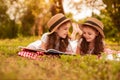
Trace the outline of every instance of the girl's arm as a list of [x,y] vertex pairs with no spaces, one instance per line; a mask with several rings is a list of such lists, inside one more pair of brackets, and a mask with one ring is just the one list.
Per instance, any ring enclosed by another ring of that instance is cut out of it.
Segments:
[[71,36],[71,40],[75,40],[76,38],[77,33],[80,35],[82,35],[82,31],[77,23],[72,23],[73,30]]
[[77,45],[76,54],[80,54],[80,49]]
[[79,39],[77,42],[76,54],[81,54],[80,47],[82,46],[80,46],[83,39]]
[[71,41],[69,38],[68,42],[69,40],[69,43],[66,49],[66,53],[65,51],[66,54],[71,54],[75,55],[76,53],[77,41],[78,40]]
[[46,49],[48,36],[48,33],[44,33],[41,38],[41,44],[40,48],[47,50]]
[[46,43],[42,42],[41,43],[40,49],[41,47],[42,49],[46,50]]
[[108,54],[116,53],[118,52],[109,48],[105,48],[104,51],[107,55]]

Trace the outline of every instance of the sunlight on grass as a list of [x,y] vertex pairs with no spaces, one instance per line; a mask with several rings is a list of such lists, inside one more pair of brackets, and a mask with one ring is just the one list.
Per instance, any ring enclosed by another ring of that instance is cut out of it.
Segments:
[[[17,55],[18,50],[18,46],[23,45],[21,46],[26,46],[30,43],[40,38],[36,37],[26,37],[28,38],[19,37],[21,38],[0,40],[0,80],[31,80],[29,79],[36,80],[117,80],[119,79],[120,71],[120,62],[118,61],[107,61],[104,59],[99,59],[95,56],[91,55],[81,56],[79,55],[75,56],[61,55],[60,58],[56,57],[48,56],[46,55],[38,57],[42,59],[43,60],[32,60],[27,58],[21,57]],[[119,50],[120,46],[115,45],[117,50],[118,48]],[[109,43],[113,45],[115,43]]]

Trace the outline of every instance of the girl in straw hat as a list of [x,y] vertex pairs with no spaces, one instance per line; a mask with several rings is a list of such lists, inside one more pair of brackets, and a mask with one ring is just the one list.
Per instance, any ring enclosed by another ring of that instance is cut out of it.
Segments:
[[81,25],[83,33],[81,36],[81,37],[78,41],[77,49],[76,53],[79,53],[83,55],[85,54],[89,54],[100,55],[102,51],[103,53],[104,49],[104,45],[103,40],[105,36],[104,37],[103,26],[102,22],[95,18],[89,18]]
[[[70,19],[66,18],[65,15],[61,14],[63,13],[59,13],[57,14],[52,17],[51,18],[48,22],[47,25],[49,29],[49,32],[43,34],[41,38],[41,40],[37,41],[32,43],[27,46],[29,48],[37,48],[37,49],[41,48],[46,50],[50,49],[54,49],[57,50],[71,54],[74,54],[76,51],[76,49],[73,49],[72,45],[71,47],[72,42],[71,44],[71,39],[68,35],[69,29],[71,27],[71,23]],[[75,29],[72,33],[72,39],[73,37],[76,33],[75,34]]]
[[[45,50],[52,49],[59,50],[57,51],[65,52],[67,54],[74,54],[76,50],[76,49],[73,50],[71,45],[69,35],[68,37],[69,28],[71,27],[71,23],[70,19],[66,18],[62,13],[59,13],[55,15],[48,21],[47,25],[49,28],[49,32],[43,34],[41,38],[42,39],[31,43],[27,46],[27,48],[32,49],[39,49],[41,48]],[[40,54],[40,55],[44,53],[39,53],[34,54],[29,51],[23,51],[25,50],[21,51],[17,54],[24,57],[29,57],[33,59],[37,59],[37,56]],[[74,32],[71,34],[74,35]]]
[[103,30],[103,26],[104,27],[102,22],[95,18],[91,17],[92,18],[88,18],[81,26],[82,30],[82,34],[80,33],[81,36],[79,40],[78,41],[76,53],[78,53],[82,55],[89,54],[99,55],[98,56],[98,58],[101,54],[101,52],[104,52],[108,54],[115,53],[120,53],[120,51],[111,50],[111,49],[105,47],[105,45],[103,41],[105,37]]
[[55,15],[48,21],[47,25],[49,28],[49,32],[44,34],[43,35],[41,38],[41,48],[46,49],[46,50],[49,49],[55,49],[63,52],[74,53],[70,44],[70,38],[68,36],[69,28],[71,27],[71,23],[70,19],[68,19],[61,13],[59,13]]

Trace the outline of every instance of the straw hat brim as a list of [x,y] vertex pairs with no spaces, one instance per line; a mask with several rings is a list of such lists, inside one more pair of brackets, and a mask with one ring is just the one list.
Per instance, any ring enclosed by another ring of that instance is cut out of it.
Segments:
[[56,26],[55,27],[52,31],[47,34],[52,34],[54,32],[64,23],[68,21],[70,21],[70,19],[68,18],[64,20]]
[[82,25],[87,25],[92,27],[98,30],[102,36],[104,39],[105,37],[104,33],[102,29],[103,28],[100,28],[97,26],[87,23],[83,23]]

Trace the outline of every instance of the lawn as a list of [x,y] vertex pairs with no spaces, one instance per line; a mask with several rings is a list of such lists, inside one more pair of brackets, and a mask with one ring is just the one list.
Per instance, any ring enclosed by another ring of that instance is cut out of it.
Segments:
[[[28,37],[24,38],[22,37],[18,37],[20,38],[12,39],[1,39],[0,42],[0,80],[120,80],[119,75],[120,77],[120,61],[112,61],[103,59],[99,59],[95,56],[91,55],[81,56],[79,55],[75,56],[61,55],[60,58],[56,57],[48,56],[47,55],[41,56],[38,57],[42,59],[43,60],[34,60],[18,56],[17,54],[19,50],[18,47],[18,46],[23,45],[21,46],[26,46],[30,43],[38,39],[38,37]],[[115,42],[111,42],[107,40],[105,41],[109,44],[107,45],[113,49],[119,50],[120,48]],[[105,56],[104,53],[103,56]]]

